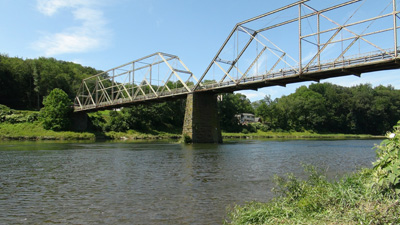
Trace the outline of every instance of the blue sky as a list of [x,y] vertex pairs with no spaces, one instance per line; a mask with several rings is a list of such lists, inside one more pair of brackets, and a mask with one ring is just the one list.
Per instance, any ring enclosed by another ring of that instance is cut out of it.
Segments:
[[[184,0],[64,0],[0,0],[0,53],[23,58],[52,57],[60,60],[71,61],[102,70],[106,70],[123,64],[159,51],[177,55],[190,69],[196,76],[200,77],[235,24],[242,21],[294,2],[294,0],[273,1],[259,0],[217,0]],[[330,82],[345,86],[351,86],[363,83],[370,83],[374,86],[382,84],[387,85],[392,84],[395,88],[400,89],[399,70],[363,74],[360,78],[353,76],[325,80],[322,82]],[[298,84],[292,84],[285,87],[270,87],[261,89],[257,91],[243,91],[252,101],[262,99],[266,94],[274,98],[293,93],[298,86],[310,84],[310,81]],[[324,1],[319,0],[311,0],[308,4],[323,8],[345,1],[341,0]],[[392,2],[389,0],[366,0],[377,6]],[[289,43],[293,48],[297,48],[297,43]]]

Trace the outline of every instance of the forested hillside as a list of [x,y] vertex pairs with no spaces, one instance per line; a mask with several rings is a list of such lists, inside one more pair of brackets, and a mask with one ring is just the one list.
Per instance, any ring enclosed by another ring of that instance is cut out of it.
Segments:
[[71,62],[60,61],[53,58],[23,59],[15,57],[9,57],[6,55],[0,55],[0,104],[6,105],[14,109],[39,109],[42,105],[43,97],[47,95],[55,88],[59,88],[65,91],[72,100],[82,80],[82,79],[100,72],[93,68],[87,67]]

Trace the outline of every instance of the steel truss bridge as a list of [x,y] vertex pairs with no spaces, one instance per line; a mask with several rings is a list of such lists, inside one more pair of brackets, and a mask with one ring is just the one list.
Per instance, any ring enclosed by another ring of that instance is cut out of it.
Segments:
[[162,101],[186,96],[195,92],[206,92],[225,93],[239,90],[254,89],[271,86],[307,81],[318,81],[329,78],[350,75],[359,76],[363,73],[400,68],[398,40],[398,23],[400,19],[397,9],[397,0],[359,0],[343,1],[339,4],[318,9],[312,3],[319,4],[330,1],[301,0],[294,3],[236,24],[202,75],[197,77],[193,74],[180,58],[174,55],[159,52],[139,59],[90,77],[83,80],[74,103],[75,112],[82,111],[92,111],[120,107],[152,101]]

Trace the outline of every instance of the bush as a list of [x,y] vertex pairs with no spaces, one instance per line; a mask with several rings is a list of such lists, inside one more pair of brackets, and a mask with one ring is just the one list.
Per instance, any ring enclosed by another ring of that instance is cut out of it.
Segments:
[[12,124],[26,122],[26,118],[21,114],[14,114],[13,112],[13,114],[5,116],[5,122],[11,123]]
[[67,130],[71,123],[72,103],[67,94],[62,90],[57,88],[52,90],[48,96],[43,100],[43,107],[40,112],[40,116],[43,123],[43,127],[48,130],[52,130],[56,131]]
[[96,112],[94,113],[90,113],[88,114],[90,126],[90,128],[94,131],[104,132],[105,130],[106,121],[105,119],[100,112]]
[[393,133],[388,133],[387,135],[388,139],[384,140],[379,146],[376,146],[376,150],[378,159],[377,161],[373,163],[374,167],[373,174],[373,183],[380,191],[387,192],[387,191],[397,193],[395,194],[400,194],[400,120],[397,125],[394,129]]
[[32,123],[38,120],[39,118],[39,113],[35,112],[30,114],[29,114],[26,119],[27,122]]
[[109,115],[110,117],[110,119],[105,126],[105,131],[125,132],[130,129],[126,119],[123,114],[122,112],[114,111],[110,111]]
[[0,122],[5,122],[6,120],[6,116],[11,115],[12,113],[11,109],[8,107],[4,105],[1,105],[0,103]]
[[268,132],[270,129],[270,127],[268,125],[260,123],[253,123],[253,126],[255,126],[257,130],[260,130],[264,132]]

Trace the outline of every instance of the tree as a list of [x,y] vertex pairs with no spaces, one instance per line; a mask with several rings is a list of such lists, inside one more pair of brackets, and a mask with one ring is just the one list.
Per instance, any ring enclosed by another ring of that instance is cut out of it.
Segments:
[[40,113],[44,128],[56,131],[67,130],[71,123],[72,103],[67,94],[61,89],[55,88],[50,93],[48,96],[44,98],[43,103],[44,107],[42,108]]

